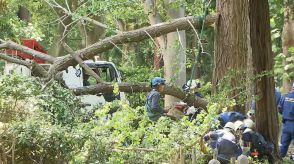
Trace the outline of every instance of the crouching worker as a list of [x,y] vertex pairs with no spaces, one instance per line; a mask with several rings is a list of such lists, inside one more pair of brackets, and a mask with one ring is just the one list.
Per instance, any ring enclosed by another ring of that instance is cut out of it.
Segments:
[[163,78],[159,77],[156,77],[151,80],[151,85],[152,89],[151,92],[148,93],[146,103],[145,105],[147,110],[147,114],[150,120],[152,121],[156,121],[163,115],[168,112],[168,110],[164,110],[159,104],[160,100],[160,93],[162,93],[164,91],[165,81]]
[[268,158],[269,161],[272,161],[272,153],[274,148],[273,144],[265,140],[265,139],[261,134],[256,131],[255,132],[254,123],[251,119],[247,119],[245,120],[244,121],[244,126],[239,128],[243,131],[242,138],[244,146],[245,147],[250,147],[250,151],[249,155],[253,157],[254,158],[262,159],[264,158]]
[[232,122],[228,122],[224,127],[224,129],[214,131],[210,132],[204,136],[204,140],[207,141],[211,140],[210,141],[210,146],[214,149],[216,148],[218,152],[217,160],[221,162],[219,163],[225,164],[230,163],[230,159],[233,157],[237,158],[242,152],[241,147],[237,144],[236,139],[234,135],[234,125]]

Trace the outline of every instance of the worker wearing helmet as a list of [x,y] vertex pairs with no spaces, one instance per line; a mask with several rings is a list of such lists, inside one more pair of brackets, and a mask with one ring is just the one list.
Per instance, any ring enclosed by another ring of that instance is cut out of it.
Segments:
[[187,87],[188,85],[188,87],[192,93],[194,93],[195,96],[203,98],[203,97],[199,91],[198,91],[201,86],[201,84],[195,80],[189,80],[186,85]]
[[165,79],[164,79],[160,77],[156,77],[151,80],[151,85],[152,89],[147,96],[146,104],[145,105],[147,110],[147,114],[150,120],[155,121],[156,121],[163,115],[169,111],[163,109],[159,104],[160,98],[160,93],[162,93],[164,89],[165,83]]
[[[255,123],[250,119],[246,119],[243,121],[243,125],[241,125],[240,124],[239,129],[242,133],[242,141],[244,149],[245,149],[246,147],[246,151],[244,150],[244,153],[249,155],[255,158],[260,158],[261,160],[264,156],[268,156],[269,160],[272,158],[271,155],[271,154],[273,150],[273,144],[270,142],[266,141],[264,137],[259,133],[256,131],[255,130]],[[249,152],[246,152],[248,151],[249,149]]]
[[291,91],[283,96],[278,106],[279,110],[279,111],[282,115],[283,125],[282,130],[281,143],[280,152],[282,157],[285,157],[287,153],[289,145],[294,138],[294,83],[293,81],[292,87],[292,91]]
[[235,126],[234,123],[230,122],[229,122],[227,123],[226,123],[223,129],[221,129],[214,131],[210,132],[204,136],[204,140],[206,141],[210,141],[210,146],[214,149],[216,148],[218,151],[218,160],[222,163],[229,163],[231,157],[238,157],[242,152],[241,147],[237,144],[235,134],[234,136],[235,131],[234,133]]

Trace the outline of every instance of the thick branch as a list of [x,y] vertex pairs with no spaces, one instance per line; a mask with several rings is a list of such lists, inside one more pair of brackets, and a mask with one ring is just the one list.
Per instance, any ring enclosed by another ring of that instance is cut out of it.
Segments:
[[[196,99],[194,95],[187,94],[180,89],[175,87],[166,85],[165,89],[163,93],[166,94],[176,97],[182,100],[190,105],[194,105],[196,107],[200,107],[206,110],[207,102],[205,99],[196,97]],[[73,89],[74,93],[77,95],[93,94],[102,93],[112,93],[113,91],[113,85],[110,83],[98,83],[100,84],[90,86]],[[119,83],[121,84],[118,84],[120,92],[126,92],[130,93],[137,92],[148,92],[151,90],[150,85],[149,83]]]
[[100,83],[104,81],[88,66],[87,66],[79,56],[75,54],[73,50],[65,43],[63,43],[64,48],[70,53],[79,64],[87,73],[95,78],[98,83]]
[[46,54],[32,49],[22,45],[20,45],[14,42],[10,41],[5,41],[7,42],[2,43],[0,47],[0,49],[2,49],[7,48],[16,50],[27,53],[28,54],[30,54],[34,56],[35,57],[41,58],[42,59],[50,63],[53,63],[55,60],[55,58],[51,56]]
[[141,148],[127,148],[117,147],[112,150],[114,151],[141,151],[150,152],[154,152],[155,150],[155,149]]
[[[106,51],[113,48],[114,44],[118,44],[134,42],[143,41],[141,40],[147,39],[151,37],[157,37],[174,31],[181,30],[187,30],[192,28],[189,22],[196,28],[199,28],[201,23],[197,17],[186,17],[169,21],[171,22],[162,23],[147,27],[127,32],[109,37],[85,48],[74,52],[79,55],[83,59],[89,59],[98,54]],[[55,68],[51,70],[54,71],[61,71],[65,69],[70,66],[77,64],[77,63],[71,55],[66,55],[62,60],[58,60],[54,65]],[[217,19],[218,15],[211,15],[206,17],[205,24],[207,26],[212,25]],[[50,74],[54,74],[53,72]]]
[[18,59],[13,57],[10,57],[9,55],[2,53],[0,53],[0,58],[9,62],[14,63],[21,65],[23,65],[31,69],[32,73],[37,76],[42,77],[47,77],[48,75],[47,71],[42,67],[38,64],[34,62],[30,62],[23,60]]
[[38,63],[34,62],[33,61],[31,70],[34,75],[34,76],[43,77],[43,78],[48,77],[48,73],[42,66],[41,67]]
[[19,65],[23,65],[30,68],[32,65],[33,64],[27,61],[23,60],[22,60],[12,57],[9,56],[9,55],[2,53],[0,53],[0,58],[9,62],[19,64]]

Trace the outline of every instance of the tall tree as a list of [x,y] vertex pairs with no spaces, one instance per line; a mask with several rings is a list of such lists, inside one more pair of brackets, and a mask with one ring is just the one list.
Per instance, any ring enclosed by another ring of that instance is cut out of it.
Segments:
[[[285,0],[284,3],[285,3],[284,20],[283,32],[282,37],[283,51],[284,57],[285,55],[284,63],[283,63],[286,69],[287,67],[287,65],[294,64],[294,62],[293,58],[294,54],[289,52],[289,48],[294,47],[294,5],[294,1],[292,0]],[[290,74],[292,72],[293,74],[294,69],[292,68],[290,68],[286,70],[286,73],[291,76],[287,77],[284,77],[283,80],[283,86],[286,91],[290,91],[291,89],[291,83],[294,79],[293,75]]]
[[274,93],[274,80],[273,75],[269,74],[273,69],[273,55],[271,45],[270,27],[269,16],[269,7],[268,0],[249,0],[250,8],[249,16],[250,20],[250,39],[252,50],[253,68],[255,76],[267,73],[255,81],[257,82],[255,84],[256,88],[256,93],[259,98],[256,102],[256,129],[260,132],[275,145],[275,151],[273,155],[274,161],[278,161],[278,133],[279,135],[278,128],[278,117],[275,100]]
[[[185,31],[179,31],[175,32],[168,33],[165,37],[164,35],[157,38],[160,48],[161,54],[163,55],[164,65],[164,76],[168,83],[170,83],[176,86],[181,87],[186,81],[186,65],[185,67],[186,59],[185,51],[186,49],[186,40]],[[180,6],[175,7],[176,0],[164,0],[164,6],[166,10],[166,16],[170,19],[174,19],[184,17],[185,15],[184,7]],[[157,24],[162,22],[159,12],[157,10],[156,1],[150,0],[145,0],[145,9],[148,14],[151,25]],[[175,102],[180,100],[176,98],[171,96],[165,96],[165,106],[171,106]]]
[[[172,83],[176,86],[181,87],[186,81],[186,53],[185,55],[186,47],[186,38],[185,31],[178,31],[176,32],[168,33],[167,36],[166,45],[165,49],[163,53],[164,65],[164,69],[165,77],[168,83]],[[177,8],[175,8],[172,4],[177,0],[166,0],[165,3],[168,8],[167,9],[167,14],[170,19],[174,19],[184,17],[185,13],[184,9],[181,5]],[[177,98],[167,95],[165,97],[165,106],[172,106],[174,102],[179,101]]]
[[[247,29],[248,21],[248,7],[249,5],[247,0],[229,0],[225,1],[219,0],[217,2],[217,11],[220,15],[219,19],[216,23],[215,30],[215,52],[213,76],[213,81],[212,79],[213,87],[213,91],[216,92],[217,90],[217,86],[220,82],[230,71],[234,71],[238,72],[242,71],[246,71],[247,66],[246,64],[249,51],[248,38],[248,27]],[[241,79],[244,79],[244,74],[238,73],[233,77],[229,80],[230,85],[234,88],[228,96],[233,97],[237,96],[242,91],[239,89],[241,81],[243,83]]]
[[[256,103],[256,122],[257,130],[263,134],[268,139],[274,143],[275,147],[274,159],[278,159],[278,120],[274,94],[274,81],[271,73],[273,66],[273,54],[271,48],[271,43],[269,19],[269,6],[267,0],[262,0],[256,1],[252,0],[228,1],[223,1],[219,0],[217,3],[217,10],[220,14],[219,20],[218,20],[216,25],[215,48],[215,64],[213,82],[215,92],[217,89],[217,84],[227,75],[230,70],[239,71],[248,71],[243,76],[248,78],[252,75],[255,77],[262,75],[253,85],[256,91],[255,96],[256,94],[259,98]],[[233,89],[229,96],[237,96],[240,92],[241,83],[238,83],[238,81],[244,82],[240,74],[236,74],[229,81]]]

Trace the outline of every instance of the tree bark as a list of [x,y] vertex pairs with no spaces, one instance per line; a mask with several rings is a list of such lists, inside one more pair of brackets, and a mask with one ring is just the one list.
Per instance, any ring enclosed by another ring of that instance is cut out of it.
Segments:
[[[186,48],[186,36],[185,31],[176,30],[178,31],[170,33],[167,34],[166,45],[165,49],[162,49],[164,64],[164,76],[167,82],[168,83],[174,85],[178,87],[182,87],[182,85],[186,83],[186,52],[185,54]],[[176,1],[172,0],[168,0],[170,1],[165,1],[165,6],[167,6],[167,16],[171,19],[175,19],[179,18],[184,17],[185,13],[184,7],[180,7],[176,8],[171,5]],[[178,98],[169,95],[165,95],[165,106],[168,107],[172,106],[174,103],[180,101]],[[161,47],[165,47],[163,46],[161,45]]]
[[37,57],[42,59],[46,61],[46,62],[53,63],[55,62],[56,58],[41,52],[35,50],[22,45],[20,45],[14,42],[10,41],[4,41],[0,39],[0,49],[11,49],[16,50],[29,54],[34,55],[32,56]]
[[[248,0],[229,0],[225,1],[219,0],[217,2],[217,11],[220,15],[215,27],[215,53],[213,77],[213,91],[217,93],[217,86],[221,80],[227,75],[230,70],[235,71],[245,71],[246,67],[246,63],[248,51],[247,35],[248,13]],[[234,88],[238,87],[240,80],[240,76],[236,77],[233,77],[230,82],[232,87]],[[233,97],[239,94],[241,90],[234,90],[230,96]]]
[[[182,91],[182,89],[172,86],[166,85],[163,94],[166,94],[171,95],[180,99],[189,104],[187,105],[194,105],[195,107],[199,107],[205,110],[208,103],[205,99],[197,97],[195,99],[195,96],[190,94],[187,95],[186,93]],[[73,92],[77,95],[91,94],[104,93],[112,93],[113,91],[113,84],[111,83],[98,83],[100,84],[90,86],[73,89]],[[120,83],[118,84],[120,92],[126,92],[130,93],[135,92],[148,92],[151,90],[150,85],[149,83]]]
[[[283,52],[283,53],[286,58],[286,59],[294,55],[289,52],[289,49],[290,47],[294,47],[294,1],[292,0],[285,0],[284,23],[282,36]],[[292,86],[292,83],[294,79],[293,74],[292,77],[286,78],[288,77],[284,77],[283,80],[283,86],[286,92],[290,91]],[[292,60],[284,60],[283,62],[284,66],[288,65],[289,64],[294,64],[293,58]],[[294,68],[286,70],[287,75],[288,73],[294,72]]]
[[[123,44],[122,49],[122,61],[124,61],[124,64],[125,66],[134,65],[134,63],[130,61],[130,60],[132,56],[130,55],[133,55],[133,57],[136,53],[136,43],[126,43],[128,44]],[[130,31],[135,29],[134,25],[129,25],[131,22],[131,20],[127,21],[124,21],[120,19],[118,21],[117,19],[118,29],[123,32]],[[133,24],[134,23],[136,22],[132,22]],[[138,57],[140,55],[139,53]]]
[[19,9],[18,14],[17,14],[20,20],[22,20],[26,22],[30,22],[31,20],[31,14],[29,10],[23,6],[20,6]]
[[14,63],[21,65],[23,65],[29,68],[30,70],[31,68],[32,75],[34,75],[38,77],[42,77],[44,78],[48,76],[48,72],[42,67],[38,64],[33,61],[31,62],[23,60],[18,59],[13,57],[10,57],[10,56],[6,54],[0,53],[0,59],[6,60],[6,61]]
[[[162,49],[165,49],[166,45],[166,35],[162,35],[154,39],[155,40],[153,60],[153,66],[156,70],[160,69],[161,65],[161,63],[160,63],[162,59],[161,56],[163,54]],[[144,6],[145,10],[145,13],[148,14],[148,18],[151,25],[155,25],[163,22],[158,11],[157,10],[156,1],[152,0],[145,0]]]
[[162,66],[163,62],[162,58],[162,54],[160,50],[160,46],[158,41],[156,39],[155,41],[155,45],[153,49],[154,49],[153,62],[153,66],[155,70],[159,70]]
[[[88,47],[79,50],[74,53],[78,54],[82,59],[88,59],[94,56],[99,53],[106,51],[113,48],[114,44],[123,43],[138,42],[142,40],[147,39],[151,37],[157,37],[170,32],[178,30],[187,30],[192,28],[188,21],[190,21],[195,28],[199,27],[200,23],[199,22],[198,17],[185,17],[181,18],[169,21],[169,22],[138,29],[109,37],[102,40]],[[51,76],[57,72],[64,70],[70,66],[77,64],[71,55],[67,55],[63,57],[58,59],[54,64],[49,71],[49,76]],[[218,16],[216,14],[211,16],[207,16],[205,22],[205,26],[212,25],[216,20]]]
[[[267,0],[250,0],[250,10],[249,14],[250,22],[250,31],[253,63],[254,75],[255,76],[262,74],[266,72],[271,72],[273,68],[273,55],[271,47],[271,43],[269,9],[269,5]],[[274,80],[273,76],[267,74],[256,80],[256,93],[259,98],[256,102],[256,129],[275,145],[275,149],[274,156],[274,161],[278,163],[278,147],[278,133],[279,135],[278,128],[279,130],[278,117],[274,94]]]

